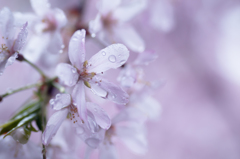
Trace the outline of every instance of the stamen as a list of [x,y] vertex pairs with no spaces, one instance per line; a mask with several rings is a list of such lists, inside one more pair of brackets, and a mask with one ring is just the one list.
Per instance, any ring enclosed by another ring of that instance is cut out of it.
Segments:
[[91,85],[88,83],[90,82],[84,81],[85,86],[88,86],[86,87],[91,88]]
[[83,65],[85,67],[88,65],[88,61],[86,60]]

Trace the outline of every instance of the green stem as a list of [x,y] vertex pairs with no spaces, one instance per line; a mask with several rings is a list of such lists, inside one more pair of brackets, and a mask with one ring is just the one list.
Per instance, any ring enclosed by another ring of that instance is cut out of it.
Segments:
[[18,92],[29,89],[35,87],[37,87],[43,84],[41,83],[35,83],[37,84],[28,85],[17,89],[6,93],[2,95],[0,95],[1,98],[3,98],[9,95],[11,95]]
[[43,78],[46,78],[46,76],[41,69],[36,66],[36,65],[29,61],[25,58],[22,60],[26,62],[34,68],[34,69],[38,71]]

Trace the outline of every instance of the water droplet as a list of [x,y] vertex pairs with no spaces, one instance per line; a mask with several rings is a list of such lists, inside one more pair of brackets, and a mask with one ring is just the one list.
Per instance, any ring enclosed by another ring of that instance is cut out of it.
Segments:
[[94,87],[92,87],[91,91],[96,95],[101,97],[104,98],[107,96],[107,91],[106,91],[100,87],[98,86],[96,87],[92,88]]
[[62,94],[57,94],[56,97],[57,100],[61,95]]
[[74,101],[73,104],[74,106],[78,106],[77,105]]
[[77,127],[76,130],[77,134],[83,134],[84,133],[84,129],[81,127]]
[[116,61],[116,57],[113,55],[112,55],[108,57],[108,60],[113,63],[117,62]]
[[0,72],[0,76],[4,73]]
[[91,34],[91,38],[92,36],[93,38],[96,37],[96,34],[92,33],[94,34]]
[[13,92],[12,88],[8,88],[7,91],[7,93],[11,94]]
[[62,54],[63,52],[63,50],[60,50],[59,53]]
[[49,101],[50,105],[54,105],[55,101],[56,100],[52,99]]
[[104,51],[102,51],[102,55],[105,56],[106,54],[106,52]]
[[115,98],[117,97],[114,95],[112,95],[113,100]]
[[76,73],[77,72],[76,68],[72,68],[71,71],[72,69],[72,73]]
[[65,47],[65,45],[61,45],[61,49],[64,49]]

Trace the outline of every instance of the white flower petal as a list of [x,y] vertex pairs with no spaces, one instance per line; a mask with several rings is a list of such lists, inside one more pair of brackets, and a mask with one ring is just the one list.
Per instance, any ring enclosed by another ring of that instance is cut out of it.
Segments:
[[78,113],[80,117],[83,121],[87,121],[87,111],[85,98],[85,94],[83,81],[80,80],[76,85],[73,90],[72,94],[72,98],[73,102],[77,105],[78,111]]
[[36,23],[37,19],[38,19],[36,14],[32,13],[25,13],[17,12],[13,12],[14,20],[14,26],[21,28],[23,26],[23,22],[28,22],[28,28],[33,28]]
[[55,98],[56,99],[51,99],[50,101],[50,105],[52,105],[52,108],[55,110],[59,110],[70,105],[71,103],[71,98],[70,94],[57,94]]
[[85,37],[86,31],[83,29],[75,32],[71,38],[69,44],[69,58],[73,66],[77,67],[80,71],[85,60]]
[[98,125],[92,112],[88,110],[87,111],[87,128],[93,133],[95,133],[99,131],[100,129],[99,125]]
[[56,112],[52,115],[48,121],[46,128],[42,136],[42,142],[44,145],[48,145],[53,137],[56,133],[62,123],[66,118],[68,113],[68,108],[67,108],[60,110]]
[[0,77],[3,73],[3,72],[5,69],[8,59],[4,59],[6,60],[0,61]]
[[93,93],[98,96],[104,98],[106,98],[107,94],[108,94],[106,90],[105,90],[100,87],[98,82],[96,83],[91,83],[91,88],[90,88]]
[[129,2],[126,4],[119,7],[115,10],[113,12],[113,17],[118,20],[122,22],[124,22],[128,21],[145,9],[147,5],[147,1],[145,0],[131,0],[133,1]]
[[131,151],[137,154],[145,154],[147,151],[147,140],[145,135],[145,131],[142,124],[131,124],[127,126],[116,126],[116,134]]
[[124,25],[117,27],[114,29],[114,33],[116,37],[120,40],[128,47],[132,50],[140,53],[144,51],[145,49],[145,44],[143,40],[135,30],[132,26],[128,25]]
[[[32,62],[37,62],[42,55],[42,54],[46,49],[48,45],[51,41],[51,38],[50,34],[43,34],[39,35],[32,35],[31,37],[24,48],[23,49],[24,57],[25,57]],[[36,47],[36,46],[38,46],[37,50]],[[45,40],[42,40],[43,39]]]
[[13,39],[15,35],[13,23],[14,23],[14,18],[11,12],[8,8],[7,9],[6,7],[2,9],[0,13],[0,30],[1,28],[0,33],[2,37],[4,37],[6,43],[5,43],[8,48],[11,49],[14,42],[14,39]]
[[62,48],[63,44],[63,40],[61,35],[60,32],[56,32],[52,33],[50,37],[51,39],[48,44],[48,46],[46,50],[47,52],[55,54],[58,54],[59,52]]
[[141,110],[143,112],[151,119],[156,119],[161,113],[161,106],[159,102],[157,100],[150,96],[144,96],[140,99],[142,100],[138,100],[134,103],[134,107],[135,106]]
[[142,52],[141,54],[139,54],[137,58],[134,62],[135,65],[148,65],[148,64],[156,59],[157,59],[158,56],[155,52],[151,51],[146,51]]
[[67,23],[67,19],[65,13],[60,9],[56,8],[51,11],[53,12],[56,22],[57,29],[60,29],[64,27]]
[[7,62],[5,66],[6,67],[12,65],[15,61],[18,56],[18,53],[16,52],[11,56],[9,57]]
[[124,104],[128,103],[129,99],[129,95],[120,87],[104,79],[99,79],[99,78],[95,76],[92,81],[91,86],[95,84],[99,87],[106,92],[107,92],[107,93],[106,97],[99,96],[105,99],[111,100],[112,101],[118,104]]
[[100,140],[96,138],[89,138],[85,140],[85,142],[89,147],[93,148],[97,148],[100,142]]
[[111,120],[106,112],[101,107],[94,103],[87,102],[87,108],[93,115],[97,124],[102,128],[108,130],[111,125]]
[[31,4],[32,7],[36,14],[40,16],[44,16],[50,9],[50,4],[48,0],[30,0]]
[[132,87],[135,82],[136,82],[137,78],[137,73],[135,69],[132,69],[134,68],[130,65],[125,65],[123,69],[121,71],[117,79],[121,84],[121,86],[129,88]]
[[95,37],[98,32],[103,29],[101,18],[101,16],[102,15],[98,14],[95,19],[89,22],[89,32],[90,32],[92,37]]
[[101,129],[97,132],[91,132],[87,126],[87,124],[82,124],[77,127],[76,128],[76,132],[79,137],[90,147],[95,149],[96,148],[97,148],[100,143],[104,140],[105,132],[103,129]]
[[142,123],[147,120],[147,114],[143,111],[136,107],[130,106],[128,107],[127,107],[117,114],[112,120],[112,124],[114,124],[124,121],[131,121],[139,123]]
[[62,63],[58,64],[58,65],[56,69],[56,74],[59,78],[62,83],[66,85],[71,87],[75,85],[77,82],[79,75],[77,72],[77,69],[70,65],[65,63]]
[[16,51],[20,51],[25,44],[27,39],[28,32],[27,27],[28,23],[26,22],[21,29],[21,30],[18,35],[16,41],[15,39],[14,48],[13,50]]
[[97,74],[108,70],[109,69],[113,68],[115,69],[123,65],[127,60],[129,56],[129,52],[127,48],[124,45],[120,44],[113,44],[103,49],[96,54],[91,57],[89,61],[88,59],[88,66],[87,68],[88,72],[93,72],[97,73]]
[[104,15],[105,15],[114,10],[120,5],[121,1],[122,0],[101,0],[98,4],[97,6],[100,13]]
[[103,144],[101,144],[99,154],[99,159],[118,159],[117,151],[114,145],[108,142],[107,142]]

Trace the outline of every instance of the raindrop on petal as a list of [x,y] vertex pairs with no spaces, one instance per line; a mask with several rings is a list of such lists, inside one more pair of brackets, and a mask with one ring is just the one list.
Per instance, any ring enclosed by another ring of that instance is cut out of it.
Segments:
[[55,101],[56,100],[52,99],[49,101],[50,105],[54,105]]
[[57,94],[56,97],[57,100],[61,95],[62,94]]
[[77,72],[76,68],[72,68],[71,71],[72,69],[72,73],[76,73]]
[[116,61],[116,57],[113,55],[112,55],[108,57],[108,60],[113,63],[117,62]]
[[106,52],[104,51],[102,51],[102,55],[105,56],[106,54]]
[[8,88],[7,91],[8,94],[10,94],[14,91],[13,90],[12,88]]
[[96,37],[96,34],[92,33],[94,34],[91,34],[91,38],[92,36],[93,38]]

